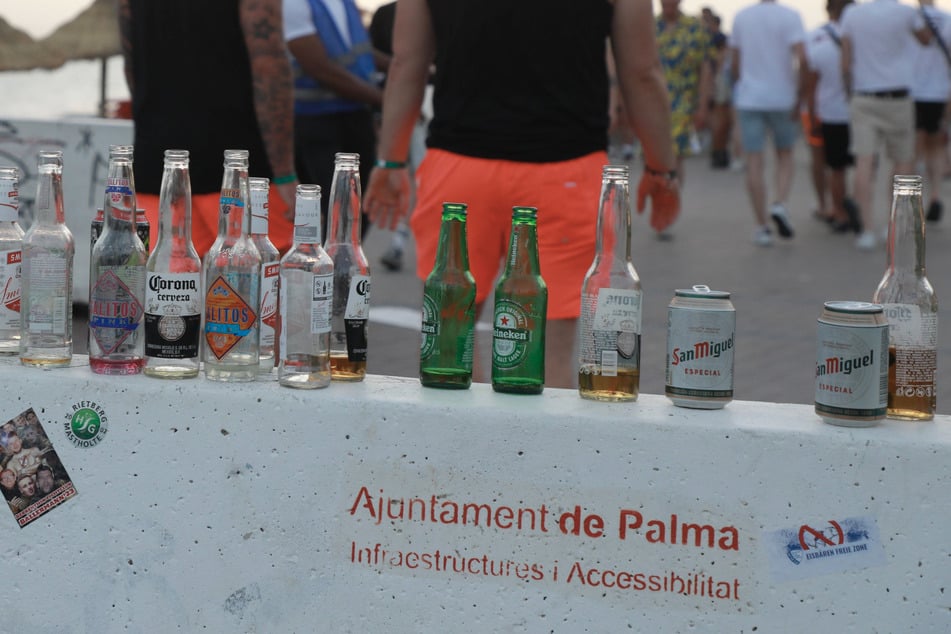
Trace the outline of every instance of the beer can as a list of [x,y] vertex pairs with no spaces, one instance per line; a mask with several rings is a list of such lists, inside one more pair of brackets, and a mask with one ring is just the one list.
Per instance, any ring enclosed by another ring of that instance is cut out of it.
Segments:
[[826,423],[852,427],[872,427],[886,416],[888,389],[888,325],[881,305],[854,301],[827,301],[818,319],[815,397],[815,411]]
[[678,289],[668,308],[666,378],[665,393],[676,406],[703,409],[720,409],[731,401],[733,397],[734,344],[735,340],[735,311],[728,292],[712,290],[706,285],[696,285],[689,289]]
[[[136,230],[137,234],[144,245],[147,253],[150,252],[150,240],[149,236],[150,230],[150,224],[145,214],[145,209],[137,209],[136,216]],[[103,209],[99,208],[91,224],[91,248],[95,243],[102,232],[104,220],[104,214]]]

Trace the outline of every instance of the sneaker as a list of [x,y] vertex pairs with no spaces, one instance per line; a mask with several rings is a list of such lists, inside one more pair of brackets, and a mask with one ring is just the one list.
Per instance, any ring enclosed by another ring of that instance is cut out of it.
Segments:
[[861,222],[860,211],[855,201],[850,198],[845,198],[843,201],[843,208],[847,215],[852,229],[857,234],[861,233],[863,228]]
[[936,222],[940,220],[942,216],[943,212],[943,206],[940,201],[934,200],[936,201],[932,201],[928,208],[926,216],[926,220],[930,222]]
[[752,240],[755,245],[762,247],[770,247],[773,243],[773,239],[772,234],[769,228],[765,226],[761,226],[754,229]]
[[858,250],[869,251],[876,249],[878,242],[877,237],[873,231],[863,231],[855,241],[855,245]]
[[401,271],[403,264],[403,250],[392,247],[381,256],[380,262],[387,270],[395,272]]
[[663,242],[668,242],[674,240],[674,234],[668,229],[663,230],[655,232],[655,237],[658,241]]
[[730,161],[729,170],[736,172],[743,172],[745,169],[745,161],[741,158],[737,158]]
[[794,234],[793,230],[789,222],[789,218],[785,206],[781,203],[773,203],[770,208],[770,216],[776,225],[778,233],[782,238],[787,239],[792,238]]

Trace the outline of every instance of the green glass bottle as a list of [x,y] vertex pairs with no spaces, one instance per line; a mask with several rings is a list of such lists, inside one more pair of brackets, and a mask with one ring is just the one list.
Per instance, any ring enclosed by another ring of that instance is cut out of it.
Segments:
[[444,203],[438,247],[434,267],[424,284],[420,357],[420,380],[423,386],[452,389],[467,389],[471,385],[472,375],[476,285],[469,268],[466,226],[467,205],[459,203]]
[[531,207],[514,207],[513,211],[510,246],[505,269],[495,288],[492,360],[492,387],[497,392],[528,394],[538,394],[543,391],[545,374],[545,334],[548,291],[540,272],[536,226],[537,210]]

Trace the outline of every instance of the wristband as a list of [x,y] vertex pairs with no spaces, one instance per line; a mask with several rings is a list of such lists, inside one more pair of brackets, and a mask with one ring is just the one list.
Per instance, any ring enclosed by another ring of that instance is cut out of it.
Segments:
[[298,178],[297,174],[292,172],[292,173],[286,175],[273,178],[271,182],[276,185],[281,185],[291,183],[297,180]]
[[663,171],[654,170],[647,166],[645,166],[644,170],[648,175],[658,177],[662,177],[668,180],[675,180],[678,176],[677,170]]
[[406,161],[393,161],[381,159],[377,159],[375,162],[375,167],[385,169],[403,169],[409,166]]

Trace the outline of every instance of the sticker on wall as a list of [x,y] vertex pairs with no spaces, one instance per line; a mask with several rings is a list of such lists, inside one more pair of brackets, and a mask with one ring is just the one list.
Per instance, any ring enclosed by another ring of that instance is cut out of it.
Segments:
[[877,525],[872,517],[854,517],[841,519],[832,519],[764,533],[763,545],[766,550],[773,578],[778,581],[797,580],[827,574],[858,570],[886,564],[886,560]]
[[0,429],[0,485],[4,498],[21,528],[27,525],[77,494],[72,482],[34,410],[30,408],[2,425]]
[[87,400],[74,403],[69,411],[65,414],[63,428],[68,440],[75,446],[86,448],[95,446],[101,442],[106,434],[108,419],[105,411],[97,402]]

